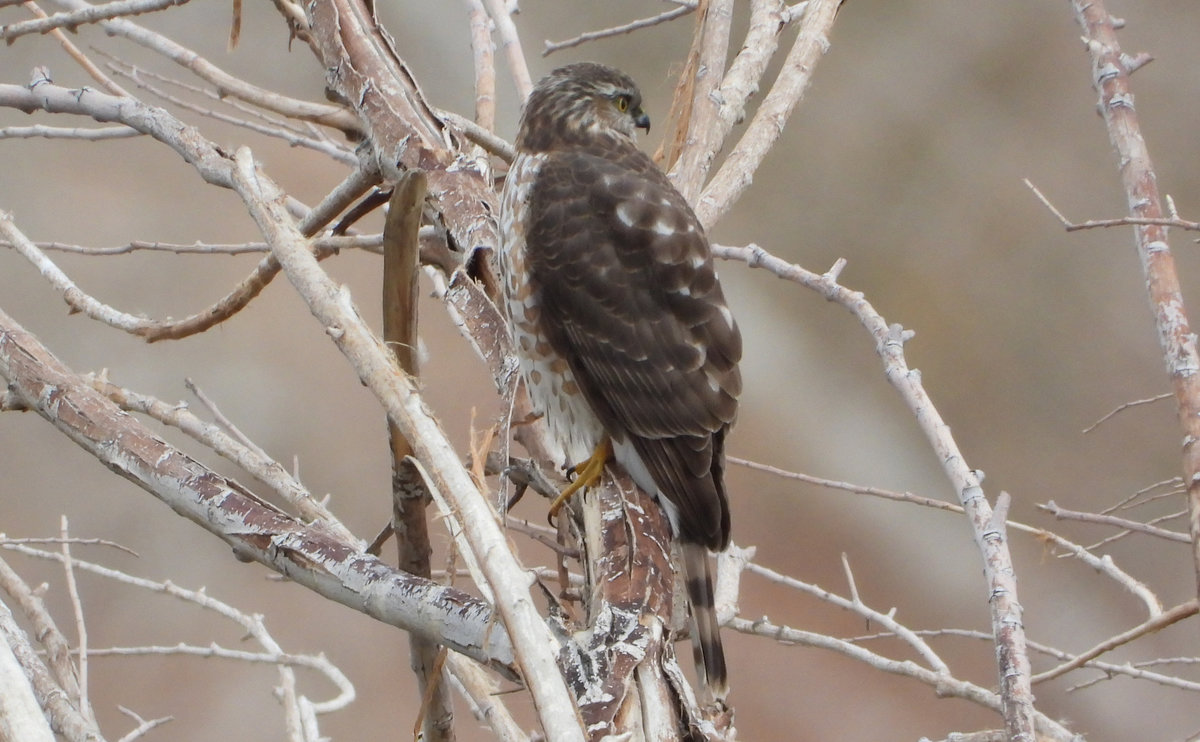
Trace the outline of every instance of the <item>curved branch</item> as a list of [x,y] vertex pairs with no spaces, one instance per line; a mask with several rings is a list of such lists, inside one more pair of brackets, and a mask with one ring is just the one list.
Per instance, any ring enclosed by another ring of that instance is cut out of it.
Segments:
[[949,428],[925,391],[919,372],[908,367],[902,345],[913,334],[898,325],[889,325],[860,292],[852,291],[838,283],[837,278],[845,264],[840,259],[828,273],[819,275],[782,260],[755,245],[745,248],[713,247],[714,255],[742,260],[752,267],[767,266],[774,273],[816,290],[852,313],[875,340],[877,354],[883,359],[885,375],[912,412],[958,496],[984,564],[987,579],[993,631],[997,647],[997,668],[1002,690],[1004,715],[1011,740],[1034,740],[1032,691],[1029,680],[1031,674],[1014,571],[1005,533],[1005,512],[1008,500],[1007,493],[1000,493],[994,510],[985,498],[978,473],[968,466]]
[[318,526],[309,527],[262,501],[238,483],[220,475],[152,433],[57,360],[40,342],[0,309],[0,374],[32,409],[115,472],[142,487],[179,513],[226,541],[240,559],[258,561],[318,593],[389,624],[440,641],[503,672],[512,674],[512,651],[504,632],[495,628],[493,612],[485,603],[460,591],[399,572]]

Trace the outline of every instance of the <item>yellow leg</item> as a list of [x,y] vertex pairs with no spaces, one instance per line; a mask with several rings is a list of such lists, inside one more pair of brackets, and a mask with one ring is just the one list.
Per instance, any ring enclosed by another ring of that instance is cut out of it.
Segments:
[[553,520],[563,506],[575,492],[592,485],[599,481],[606,463],[611,456],[612,451],[610,440],[606,437],[598,444],[590,458],[576,467],[577,478],[563,490],[550,506],[548,517]]

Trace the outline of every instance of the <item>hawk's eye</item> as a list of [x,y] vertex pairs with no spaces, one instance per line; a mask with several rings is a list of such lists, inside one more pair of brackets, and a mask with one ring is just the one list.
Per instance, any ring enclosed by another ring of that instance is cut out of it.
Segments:
[[627,95],[621,95],[616,98],[616,106],[619,112],[624,113],[628,111],[630,106],[630,97]]

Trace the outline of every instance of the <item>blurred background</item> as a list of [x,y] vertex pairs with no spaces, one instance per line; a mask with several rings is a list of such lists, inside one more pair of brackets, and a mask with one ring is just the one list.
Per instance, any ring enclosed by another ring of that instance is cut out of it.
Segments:
[[[1096,107],[1089,64],[1068,2],[907,2],[851,0],[844,7],[809,91],[752,187],[710,236],[719,244],[756,244],[818,273],[846,257],[842,283],[863,293],[886,319],[917,331],[906,350],[971,465],[986,472],[986,494],[1012,493],[1012,517],[1091,544],[1112,531],[1053,520],[1037,503],[1097,511],[1180,471],[1178,427],[1170,400],[1129,409],[1087,434],[1081,431],[1118,405],[1169,391],[1130,229],[1066,233],[1021,181],[1027,177],[1075,221],[1125,215],[1116,162]],[[182,385],[191,377],[248,436],[300,475],[360,537],[371,539],[390,516],[390,468],[383,415],[282,276],[238,316],[195,338],[152,345],[74,315],[20,255],[0,248],[0,305],[77,372],[108,370],[113,382],[203,411]],[[403,634],[233,559],[224,545],[98,464],[33,414],[0,414],[0,530],[12,537],[56,535],[64,513],[75,536],[113,539],[137,551],[77,550],[75,554],[155,579],[169,579],[261,614],[286,651],[323,652],[356,683],[358,703],[321,721],[324,733],[338,740],[406,738],[417,708]],[[745,395],[730,454],[814,475],[956,500],[915,422],[885,379],[870,337],[846,311],[797,286],[731,262],[720,266],[728,297],[745,335]],[[841,555],[850,560],[861,599],[914,628],[989,629],[982,565],[965,520],[951,514],[810,487],[732,466],[734,537],[768,567],[846,595]],[[258,235],[234,194],[203,185],[190,166],[149,138],[94,143],[14,138],[0,142],[0,206],[30,238],[105,247],[136,241],[247,242]],[[741,739],[857,742],[916,739],[1000,726],[991,712],[827,652],[724,632]],[[116,706],[176,720],[146,739],[284,739],[272,692],[275,672],[211,659],[98,658],[91,663],[93,704],[114,739],[133,726]],[[1184,219],[1200,217],[1200,54],[1195,39],[1200,7],[1194,0],[1112,1],[1109,10],[1127,21],[1122,48],[1155,56],[1132,80],[1161,191],[1173,196]],[[665,123],[674,77],[692,39],[691,18],[540,57],[542,43],[660,13],[668,4],[647,0],[525,0],[516,19],[535,78],[561,64],[587,59],[617,64],[640,81],[652,120]],[[1076,653],[1145,619],[1140,604],[1083,565],[1060,559],[1033,536],[1011,534],[1029,638]],[[247,3],[240,47],[226,50],[230,5],[198,1],[136,20],[194,49],[227,71],[294,96],[323,100],[323,70],[267,3]],[[104,258],[52,253],[83,289],[126,312],[182,317],[212,304],[249,271],[259,258],[141,253]],[[1036,687],[1039,708],[1095,742],[1195,740],[1200,706],[1184,691],[1120,677],[1075,689],[1098,674],[1087,670]],[[474,106],[467,26],[463,4],[408,0],[381,4],[382,18],[433,104],[470,116]],[[81,576],[91,645],[240,643],[240,632],[178,602]],[[434,299],[421,307],[426,397],[464,452],[471,427],[486,428],[501,413],[488,376]],[[314,205],[345,173],[320,156],[177,110],[224,148],[250,145],[272,176],[300,200]],[[1188,547],[1138,536],[1100,548],[1172,606],[1195,594]],[[741,613],[843,637],[873,633],[859,618],[746,576]],[[37,64],[68,88],[90,83],[50,38],[24,36],[0,52],[0,82],[24,84]],[[350,250],[325,264],[379,328],[380,258]],[[942,637],[934,644],[959,676],[993,689],[997,683],[990,643]],[[1198,655],[1195,619],[1111,654],[1112,662]],[[84,26],[76,42],[180,79],[187,74],[146,51]],[[49,581],[48,602],[64,629],[72,624],[60,573],[50,566],[4,554],[32,582]],[[1172,244],[1195,322],[1200,262],[1192,235],[1175,233]],[[500,135],[514,136],[518,106],[503,65],[498,86]],[[0,127],[92,123],[0,109]],[[1144,520],[1183,509],[1178,495],[1133,512]],[[459,705],[460,738],[489,739]],[[528,497],[515,514],[541,523],[545,504]],[[522,558],[544,563],[548,551],[522,539]],[[331,692],[302,675],[302,692],[319,699]],[[746,25],[746,5],[738,3],[733,52]],[[248,478],[209,455],[205,461],[246,483]],[[643,144],[652,152],[667,127],[657,126]],[[27,17],[12,6],[0,15],[7,24]],[[162,435],[198,453],[172,430]],[[1035,654],[1035,672],[1054,665]]]

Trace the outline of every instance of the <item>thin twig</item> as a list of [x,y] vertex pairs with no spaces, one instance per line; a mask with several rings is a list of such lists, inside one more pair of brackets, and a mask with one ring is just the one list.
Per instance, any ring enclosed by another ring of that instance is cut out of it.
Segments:
[[[776,641],[830,650],[859,661],[869,666],[887,673],[915,679],[937,690],[940,695],[958,697],[999,712],[1001,708],[1001,699],[996,693],[978,685],[936,672],[910,661],[894,660],[870,651],[849,641],[773,623],[764,615],[755,621],[736,616],[725,625],[738,632],[769,638]],[[1038,731],[1055,742],[1078,742],[1078,737],[1050,717],[1035,711]]]
[[[236,255],[269,252],[269,246],[264,242],[222,243],[209,243],[198,241],[188,244],[135,240],[123,245],[95,247],[57,242],[34,242],[40,250],[72,253],[87,256],[101,256],[124,255],[140,251],[165,252],[181,254]],[[377,233],[364,235],[327,235],[313,238],[312,245],[316,251],[333,253],[351,249],[360,249],[377,254],[382,253],[382,235]],[[423,249],[435,238],[435,229],[427,226],[422,232]],[[12,243],[0,239],[0,247],[13,248]]]
[[271,457],[248,436],[241,431],[220,409],[214,401],[198,387],[190,377],[185,377],[184,383],[186,388],[193,393],[203,406],[212,414],[215,421],[226,430],[242,445],[261,458],[269,460]]
[[1171,227],[1194,231],[1200,231],[1200,222],[1184,220],[1174,214],[1170,217],[1137,217],[1129,216],[1109,219],[1089,220],[1082,222],[1075,222],[1069,219],[1028,179],[1023,179],[1024,183],[1047,209],[1060,221],[1064,228],[1068,232],[1099,228],[1108,228],[1126,226],[1154,226]]
[[[110,78],[70,40],[61,28],[55,28],[50,33],[68,55],[104,90],[112,95],[123,96],[129,95],[123,88]],[[23,6],[40,19],[50,17],[34,2],[23,2]]]
[[[161,55],[187,69],[222,92],[287,117],[314,122],[356,135],[360,133],[360,122],[353,113],[340,106],[297,100],[251,84],[218,68],[202,55],[164,36],[123,18],[99,21],[107,33],[125,38]],[[83,11],[92,7],[86,0],[52,0],[57,4],[75,11]]]
[[357,544],[358,540],[296,477],[288,473],[284,467],[264,453],[256,446],[248,447],[215,425],[205,422],[192,413],[183,403],[172,405],[151,396],[112,384],[104,375],[90,377],[92,387],[125,409],[145,414],[160,422],[177,428],[243,469],[295,508],[306,522],[317,522],[347,544]]
[[[191,603],[236,624],[266,651],[260,652],[226,649],[214,644],[207,647],[199,647],[180,644],[165,647],[143,646],[125,648],[115,647],[91,650],[94,656],[184,654],[195,656],[221,657],[248,662],[273,664],[288,667],[296,666],[314,670],[323,675],[337,691],[337,695],[316,705],[320,714],[344,709],[354,701],[356,693],[348,678],[322,655],[293,655],[284,652],[268,631],[261,615],[247,613],[209,594],[205,589],[195,590],[184,588],[170,581],[153,581],[89,561],[75,560],[74,567],[109,580]],[[7,548],[30,557],[63,563],[61,554],[20,545],[4,545]]]
[[1127,409],[1137,406],[1148,404],[1173,397],[1172,393],[1164,393],[1149,398],[1141,399],[1123,403],[1100,418],[1091,425],[1081,431],[1084,434],[1088,434],[1097,428],[1106,421],[1117,414]]
[[[128,65],[113,62],[108,66],[117,74],[127,77],[137,87],[179,108],[195,112],[205,117],[243,128],[273,138],[281,139],[293,147],[303,147],[321,153],[340,163],[351,166],[358,165],[358,160],[351,148],[323,137],[309,136],[301,133],[292,125],[275,119],[264,112],[255,110],[235,99],[224,98],[214,91],[203,89]],[[258,123],[197,105],[146,82],[142,76],[153,77],[246,111],[255,117],[270,122],[270,125]]]
[[137,727],[119,739],[118,742],[131,742],[143,736],[150,731],[166,723],[173,721],[175,717],[169,716],[161,717],[148,720],[144,719],[139,715],[123,706],[118,705],[118,710],[122,713],[132,718],[138,723]]
[[22,35],[33,34],[44,34],[54,30],[66,28],[73,30],[79,26],[119,17],[127,17],[161,10],[185,3],[189,0],[116,0],[112,2],[93,5],[66,13],[56,13],[47,17],[0,26],[0,39],[9,43]]
[[[897,621],[891,613],[884,613],[870,608],[857,597],[857,589],[852,587],[852,597],[847,599],[816,586],[780,573],[761,565],[748,563],[745,571],[761,576],[772,582],[816,597],[823,601],[840,608],[851,611],[870,621],[879,623],[906,643],[925,661],[931,671],[941,676],[950,676],[950,670],[943,660],[924,640]],[[847,573],[849,584],[853,586],[853,578]]]
[[76,666],[79,685],[79,695],[75,702],[82,716],[90,723],[94,724],[96,720],[91,706],[88,688],[88,637],[82,604],[75,578],[73,559],[71,558],[68,518],[64,514],[60,519],[60,547],[67,591],[74,616],[78,642],[77,647],[77,661]]
[[581,45],[588,42],[630,33],[674,20],[695,11],[698,3],[681,4],[675,8],[650,17],[640,19],[613,27],[583,33],[571,38],[561,41],[545,41],[542,56],[546,57],[555,52]]
[[[1161,601],[1146,585],[1122,570],[1108,557],[1098,557],[1087,548],[1066,539],[1050,531],[1023,523],[1009,520],[1007,524],[1008,528],[1029,534],[1040,541],[1047,541],[1068,552],[1067,556],[1074,557],[1116,582],[1124,589],[1141,600],[1151,617],[1161,614],[1162,608]],[[784,478],[809,483],[821,487],[882,498],[960,514],[964,512],[962,506],[933,498],[924,497],[908,492],[902,492],[826,479],[798,472],[790,471],[729,455],[727,462]]]
[[1057,518],[1118,527],[1130,531],[1136,531],[1171,541],[1186,543],[1191,543],[1191,539],[1187,534],[1160,528],[1140,522],[1114,516],[1070,510],[1058,506],[1056,502],[1052,500],[1044,504],[1037,504],[1038,508],[1052,514]]
[[1194,598],[1181,604],[1126,631],[1108,638],[1086,651],[1077,655],[1071,660],[1052,669],[1033,676],[1032,682],[1039,683],[1055,678],[1082,666],[1087,662],[1131,641],[1158,631],[1177,622],[1197,614],[1200,610],[1200,599]]

